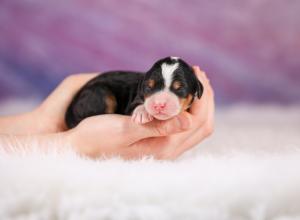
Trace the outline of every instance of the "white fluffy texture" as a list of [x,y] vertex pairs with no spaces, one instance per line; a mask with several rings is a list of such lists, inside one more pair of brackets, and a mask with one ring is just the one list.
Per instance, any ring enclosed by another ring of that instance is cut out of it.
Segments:
[[78,157],[71,152],[62,154],[50,153],[46,155],[36,152],[16,156],[1,153],[0,160],[0,219],[116,219],[120,220],[135,219],[151,219],[165,220],[188,219],[221,220],[246,220],[250,219],[259,220],[269,219],[276,220],[291,220],[300,219],[300,108],[259,108],[240,107],[231,109],[223,110],[217,114],[215,135],[175,162],[162,162],[146,159],[139,161],[125,162],[118,159],[94,161]]

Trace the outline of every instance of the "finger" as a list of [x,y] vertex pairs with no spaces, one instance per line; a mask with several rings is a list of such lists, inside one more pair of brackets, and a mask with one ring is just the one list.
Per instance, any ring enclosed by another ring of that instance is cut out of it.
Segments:
[[98,73],[79,73],[81,74],[76,74],[68,76],[65,80],[63,80],[61,84],[77,91],[80,88],[84,85],[90,80],[100,74]]
[[209,124],[206,125],[196,131],[190,138],[186,139],[186,140],[181,146],[177,147],[173,155],[174,158],[176,158],[183,154],[185,152],[196,146],[196,145],[200,143],[209,136],[213,133],[213,126]]
[[[112,146],[104,151],[108,152],[117,152],[143,139],[150,137],[160,137],[167,136],[174,133],[181,132],[189,128],[190,120],[185,112],[171,119],[166,121],[156,121],[150,122],[146,124],[137,124],[131,121],[131,117],[122,115],[113,114],[101,115],[89,117],[85,119],[76,127],[70,130],[69,133],[71,138],[70,139],[79,146],[84,145],[89,145],[94,146],[101,135],[114,137],[118,138],[108,138],[104,140],[106,146]],[[84,133],[88,132],[91,138],[84,140],[78,139],[77,134]],[[150,152],[150,148],[147,148],[149,152]],[[87,144],[88,141],[91,144]],[[158,147],[162,145],[156,145]]]
[[209,106],[209,112],[208,110],[207,120],[203,126],[191,132],[186,136],[188,138],[182,138],[183,141],[180,142],[181,144],[177,146],[173,156],[176,158],[182,154],[186,151],[190,149],[212,134],[214,129],[214,119],[215,105],[213,101],[212,101]]
[[123,149],[119,152],[121,157],[127,159],[140,159],[144,157],[150,156],[156,158],[154,159],[158,159],[163,158],[164,155],[166,155],[165,146],[168,146],[169,140],[169,136],[164,136],[166,137],[154,137],[143,139],[134,143],[128,147]]
[[211,134],[206,131],[206,129],[202,128],[201,128],[199,129],[198,129],[196,133],[195,133],[188,139],[187,139],[185,143],[182,143],[182,145],[176,148],[172,156],[175,158],[177,158],[187,151],[194,147],[198,144],[202,142],[204,139],[210,135]]
[[211,109],[214,108],[214,95],[213,90],[205,73],[198,68],[200,67],[193,67],[195,68],[195,72],[199,80],[200,80],[203,82],[204,90],[203,95],[201,99],[196,99],[192,106],[191,107],[190,112],[197,117],[201,117],[201,115],[207,115],[202,113],[209,112],[210,112]]
[[200,111],[206,106],[208,97],[209,96],[211,91],[211,87],[207,78],[204,72],[199,69],[199,67],[194,67],[194,70],[197,77],[200,82],[202,83],[203,87],[203,93],[201,98],[199,99],[195,99],[190,109],[190,112],[194,115],[199,115],[199,111]]
[[[175,159],[186,151],[194,146],[199,143],[209,135],[208,131],[204,126],[195,132],[190,131],[182,133],[169,136],[159,137],[155,137],[143,139],[132,144],[126,148],[119,149],[119,154],[122,158],[127,159],[140,159],[144,157],[149,156],[153,157],[156,159]],[[180,139],[186,140],[186,142],[181,140]]]
[[40,106],[40,109],[47,112],[49,110],[49,106],[51,106],[51,108],[56,108],[51,110],[50,114],[53,111],[56,115],[53,116],[59,115],[63,117],[66,109],[72,99],[80,88],[87,82],[97,75],[99,73],[89,73],[87,74],[79,74],[73,75],[68,77],[60,83],[56,89],[48,96]]
[[77,74],[69,76],[62,81],[49,97],[53,96],[57,96],[57,94],[65,94],[69,95],[70,94],[71,96],[75,94],[80,88],[90,80],[99,74],[100,73],[83,73],[81,74]]
[[171,119],[164,121],[154,120],[148,123],[144,124],[136,124],[129,120],[127,123],[127,129],[129,134],[133,134],[131,139],[132,143],[145,138],[154,137],[166,136],[177,133],[185,131],[189,129],[191,125],[191,119],[189,113],[185,112],[184,112]]
[[[191,123],[187,113],[183,113],[169,120],[165,121],[161,121],[155,120],[145,124],[143,124],[132,122],[131,117],[122,115],[113,114],[101,115],[90,117],[82,121],[77,128],[78,130],[84,126],[91,130],[97,131],[97,133],[108,133],[107,126],[108,124],[110,132],[109,133],[119,138],[115,139],[107,140],[107,142],[111,141],[113,146],[114,144],[117,148],[121,147],[123,148],[131,145],[134,143],[146,138],[153,137],[161,137],[170,135],[176,133],[182,132],[188,129]],[[93,129],[90,128],[92,125]]]
[[200,81],[202,82],[204,90],[203,94],[200,100],[199,99],[195,99],[189,111],[191,113],[193,120],[193,127],[199,127],[205,123],[207,114],[208,114],[208,108],[209,102],[213,99],[212,90],[207,78],[206,77],[204,72],[200,71],[199,67],[194,67],[195,71],[195,73]]

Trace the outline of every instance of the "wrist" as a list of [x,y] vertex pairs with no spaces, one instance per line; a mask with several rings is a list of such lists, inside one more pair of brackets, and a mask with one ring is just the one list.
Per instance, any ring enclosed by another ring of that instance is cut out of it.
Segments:
[[34,134],[37,128],[37,123],[38,119],[35,114],[33,110],[32,112],[29,112],[16,115],[1,117],[0,120],[0,133],[5,134],[17,135],[28,134]]
[[61,132],[67,130],[66,126],[64,122],[64,119],[58,118],[57,115],[51,114],[51,110],[49,113],[49,109],[45,106],[42,104],[33,111],[31,113],[32,115],[35,119],[36,133],[40,134],[53,133]]

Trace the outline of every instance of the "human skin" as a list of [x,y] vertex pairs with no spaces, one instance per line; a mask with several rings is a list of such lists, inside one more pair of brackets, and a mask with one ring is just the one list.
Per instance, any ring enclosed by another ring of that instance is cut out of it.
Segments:
[[[67,77],[43,102],[40,106],[30,112],[18,115],[5,117],[0,118],[0,147],[8,145],[3,143],[9,143],[16,148],[20,147],[20,143],[28,143],[28,139],[33,139],[37,142],[39,146],[52,146],[49,143],[56,141],[61,148],[55,150],[64,150],[62,146],[69,146],[75,150],[78,154],[94,158],[103,156],[108,157],[119,156],[125,159],[136,159],[146,156],[152,156],[157,159],[175,159],[188,150],[197,144],[201,142],[213,132],[214,118],[214,93],[205,73],[196,66],[194,66],[195,73],[204,86],[204,91],[200,100],[196,98],[188,112],[183,112],[171,119],[164,121],[155,120],[146,124],[137,124],[132,121],[130,116],[111,114],[102,115],[90,117],[84,120],[75,128],[67,130],[64,119],[66,110],[72,99],[76,93],[85,83],[99,73],[78,74]],[[25,148],[30,148],[30,144],[26,144]]]

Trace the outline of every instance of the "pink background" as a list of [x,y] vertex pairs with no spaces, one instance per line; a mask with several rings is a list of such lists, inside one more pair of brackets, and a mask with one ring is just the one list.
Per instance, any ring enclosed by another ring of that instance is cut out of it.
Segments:
[[300,102],[300,1],[292,0],[285,1],[279,0],[221,0],[217,1],[201,0],[186,1],[182,0],[168,1],[151,0],[105,1],[93,1],[79,0],[75,1],[1,0],[0,5],[0,102],[10,99],[34,97],[38,99],[44,98],[63,78],[72,73],[121,69],[146,71],[158,58],[170,55],[179,56],[193,64],[198,64],[209,76],[216,91],[216,96],[218,104],[246,103],[265,103],[294,104]]

